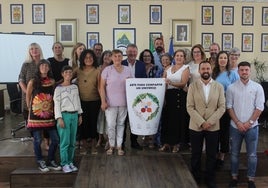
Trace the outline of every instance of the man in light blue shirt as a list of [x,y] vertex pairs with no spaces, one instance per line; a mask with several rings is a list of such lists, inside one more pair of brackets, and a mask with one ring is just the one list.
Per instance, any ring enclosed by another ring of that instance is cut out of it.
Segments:
[[238,72],[240,79],[235,82],[228,87],[226,93],[227,109],[231,118],[230,135],[231,157],[231,171],[232,179],[228,187],[237,187],[238,181],[238,177],[239,155],[241,149],[241,145],[244,139],[246,144],[248,160],[248,168],[247,172],[248,180],[248,188],[255,188],[255,184],[254,181],[257,164],[257,155],[258,131],[258,119],[264,108],[264,104],[265,100],[264,93],[262,86],[254,81],[250,80],[250,63],[245,61],[238,64]]

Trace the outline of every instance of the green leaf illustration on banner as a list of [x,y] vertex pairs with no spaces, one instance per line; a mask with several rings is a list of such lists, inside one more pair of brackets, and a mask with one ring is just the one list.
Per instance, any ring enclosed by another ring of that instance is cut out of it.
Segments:
[[150,93],[142,93],[135,98],[132,105],[133,109],[138,117],[145,120],[146,121],[152,120],[153,118],[157,116],[157,114],[159,111],[159,102],[158,98],[154,95]]

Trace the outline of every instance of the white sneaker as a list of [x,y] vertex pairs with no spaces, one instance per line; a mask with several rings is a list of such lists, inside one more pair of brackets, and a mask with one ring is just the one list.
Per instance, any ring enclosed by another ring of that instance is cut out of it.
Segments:
[[78,169],[76,166],[75,167],[73,163],[70,163],[69,165],[70,169],[74,172],[79,170]]
[[65,164],[62,168],[62,169],[64,173],[68,173],[72,172],[72,170],[68,164],[66,166]]

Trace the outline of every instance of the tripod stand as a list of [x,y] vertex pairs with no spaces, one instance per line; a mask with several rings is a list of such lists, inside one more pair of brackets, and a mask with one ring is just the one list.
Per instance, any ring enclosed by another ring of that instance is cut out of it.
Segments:
[[[22,112],[22,105],[21,101],[22,97],[21,97],[22,95],[21,90],[17,83],[9,83],[5,86],[7,86],[7,89],[10,100],[10,111],[16,114],[21,114]],[[24,128],[25,128],[25,121],[23,121],[19,123],[17,128],[13,129],[11,129],[11,134],[14,139],[16,132]]]
[[18,131],[26,127],[25,125],[25,121],[19,123],[17,128],[13,129],[11,129],[11,136],[14,138],[17,131]]

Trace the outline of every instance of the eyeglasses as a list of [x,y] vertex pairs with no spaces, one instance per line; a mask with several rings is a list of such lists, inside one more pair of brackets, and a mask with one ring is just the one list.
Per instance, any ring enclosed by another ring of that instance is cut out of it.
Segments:
[[200,54],[202,52],[200,51],[193,51],[194,54]]
[[233,53],[229,54],[236,57],[239,57],[241,55],[239,54],[231,54]]

